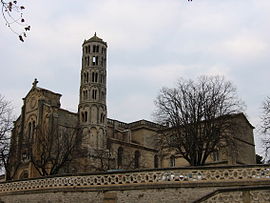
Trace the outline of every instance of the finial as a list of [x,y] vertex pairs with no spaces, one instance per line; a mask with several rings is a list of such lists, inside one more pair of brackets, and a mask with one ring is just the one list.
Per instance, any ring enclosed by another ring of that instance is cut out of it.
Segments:
[[35,77],[33,84],[32,82],[33,87],[36,87],[38,82],[38,81]]
[[96,31],[94,35],[96,38]]

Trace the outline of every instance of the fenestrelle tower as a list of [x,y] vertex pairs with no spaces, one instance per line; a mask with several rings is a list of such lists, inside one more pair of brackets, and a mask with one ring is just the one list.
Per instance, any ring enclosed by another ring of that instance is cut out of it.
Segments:
[[107,43],[100,38],[95,33],[93,37],[88,40],[85,40],[82,46],[82,67],[81,71],[80,94],[80,100],[78,109],[79,115],[79,120],[80,126],[83,131],[83,139],[82,144],[86,147],[98,149],[106,149],[107,114],[106,97],[106,63]]

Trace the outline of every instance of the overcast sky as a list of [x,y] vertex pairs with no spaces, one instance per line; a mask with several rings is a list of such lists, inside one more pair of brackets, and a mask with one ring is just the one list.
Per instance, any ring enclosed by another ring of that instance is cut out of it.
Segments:
[[154,109],[153,102],[162,86],[173,87],[179,77],[195,79],[198,75],[223,75],[235,84],[241,97],[245,102],[247,106],[246,112],[252,125],[258,126],[262,102],[270,92],[269,84],[270,76],[270,0],[194,0],[190,3],[186,0],[100,0],[96,1],[82,0],[73,1],[69,0],[20,0],[26,8],[25,16],[32,29],[25,43],[19,41],[16,35],[12,34],[0,18],[0,46],[1,68],[0,93],[13,103],[16,115],[19,115],[22,103],[22,99],[30,89],[35,77],[39,80],[38,86],[63,94],[61,101],[63,108],[76,112],[78,104],[81,61],[81,46],[84,40],[93,36],[94,32],[108,43],[108,95],[107,100],[109,117],[115,119],[126,122],[130,122],[142,119],[152,120],[151,115]]

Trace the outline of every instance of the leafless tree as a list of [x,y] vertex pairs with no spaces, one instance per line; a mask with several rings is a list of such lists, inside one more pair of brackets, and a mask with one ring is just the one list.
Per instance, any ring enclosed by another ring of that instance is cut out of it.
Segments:
[[236,89],[231,82],[225,80],[224,77],[216,76],[200,76],[197,81],[180,79],[175,88],[162,88],[155,102],[157,109],[154,116],[160,124],[168,127],[161,130],[161,140],[164,147],[175,151],[188,161],[191,165],[195,166],[204,165],[209,155],[228,144],[233,142],[231,132],[234,127],[232,116],[233,115],[243,110],[244,104],[238,97],[236,93]]
[[91,161],[90,162],[88,168],[89,166],[90,170],[101,171],[107,171],[111,169],[114,169],[115,167],[114,165],[115,159],[112,155],[112,154],[109,150],[101,149],[92,149],[87,152],[88,157],[86,158],[90,158]]
[[263,103],[262,108],[261,124],[260,129],[261,133],[265,136],[264,137],[262,140],[265,153],[265,161],[268,161],[269,159],[270,140],[270,97],[267,97]]
[[29,146],[28,156],[30,160],[34,166],[41,176],[44,176],[56,174],[67,164],[73,159],[73,155],[78,145],[79,139],[78,141],[79,128],[69,127],[65,127],[57,125],[54,120],[52,115],[50,121],[48,125],[40,125],[35,128],[35,135],[32,137],[28,137],[27,145]]
[[118,163],[119,158],[117,153],[118,152],[113,150],[109,147],[110,148],[105,150],[103,149],[94,149],[88,150],[88,153],[83,154],[87,154],[87,158],[90,158],[90,162],[88,166],[90,170],[101,171],[106,171],[116,169],[131,170],[141,168],[146,168],[146,167],[145,163],[141,160],[141,157],[138,157],[138,160],[136,161],[135,153],[129,152],[124,152],[121,156],[121,164],[117,163],[116,164],[116,159]]
[[30,26],[25,23],[25,20],[23,16],[23,12],[25,9],[25,7],[19,4],[17,0],[9,1],[1,0],[1,6],[2,6],[1,10],[3,18],[7,27],[14,33],[19,36],[20,41],[24,42],[25,37],[27,37],[27,36],[26,32],[30,31]]
[[0,95],[0,164],[1,170],[2,172],[4,168],[6,172],[9,172],[8,163],[8,157],[10,147],[9,146],[11,134],[11,131],[13,127],[13,123],[12,108],[10,102],[6,100],[5,99],[4,97]]

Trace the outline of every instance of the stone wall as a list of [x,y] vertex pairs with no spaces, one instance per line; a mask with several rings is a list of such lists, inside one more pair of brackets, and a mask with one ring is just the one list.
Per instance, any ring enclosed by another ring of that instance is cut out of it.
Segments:
[[172,168],[168,169],[144,170],[117,172],[113,172],[67,176],[59,176],[0,183],[0,203],[53,203],[57,202],[66,203],[95,203],[154,203],[163,202],[167,203],[186,202],[235,202],[234,200],[247,203],[256,202],[269,202],[270,197],[269,193],[270,189],[270,172],[269,165],[252,165],[254,166],[214,167],[188,168]]

